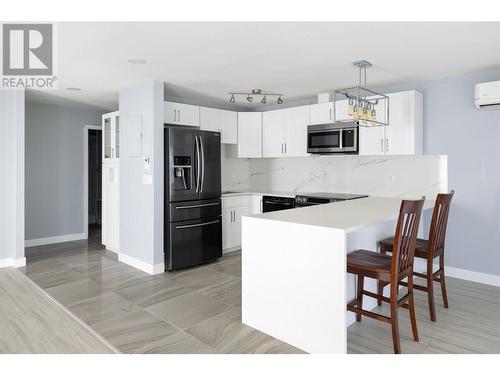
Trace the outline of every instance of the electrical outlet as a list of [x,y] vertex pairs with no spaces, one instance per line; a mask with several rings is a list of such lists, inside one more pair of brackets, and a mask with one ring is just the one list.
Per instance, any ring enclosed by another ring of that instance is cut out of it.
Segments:
[[393,184],[394,182],[394,176],[392,173],[390,176],[389,174],[388,181],[389,184]]

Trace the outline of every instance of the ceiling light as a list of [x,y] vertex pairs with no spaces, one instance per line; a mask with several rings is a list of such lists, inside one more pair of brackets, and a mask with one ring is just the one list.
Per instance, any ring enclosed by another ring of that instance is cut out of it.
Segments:
[[127,61],[131,64],[140,65],[146,64],[146,60],[142,59],[130,59]]
[[66,89],[70,91],[82,91],[82,89],[78,87],[67,87]]
[[229,102],[231,103],[235,103],[238,97],[245,98],[251,104],[255,98],[259,99],[262,104],[267,104],[267,97],[279,97],[278,101],[279,105],[283,103],[283,97],[282,99],[283,94],[279,93],[264,92],[260,89],[252,89],[251,91],[229,92],[230,97]]

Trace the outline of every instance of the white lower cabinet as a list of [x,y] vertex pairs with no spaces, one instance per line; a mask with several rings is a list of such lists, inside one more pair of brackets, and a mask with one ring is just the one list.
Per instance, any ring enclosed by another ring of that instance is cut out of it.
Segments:
[[115,252],[119,251],[119,163],[103,163],[102,172],[102,244],[109,250]]
[[249,195],[222,197],[222,224],[223,252],[225,253],[241,249],[242,235],[242,217],[246,215],[258,214],[262,212],[262,196],[250,194]]

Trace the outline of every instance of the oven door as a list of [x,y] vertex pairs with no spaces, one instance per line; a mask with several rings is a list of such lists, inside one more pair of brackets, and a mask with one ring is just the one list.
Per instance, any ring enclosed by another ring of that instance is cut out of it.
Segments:
[[334,128],[330,125],[312,125],[314,126],[308,126],[307,153],[325,153],[342,152],[342,128]]

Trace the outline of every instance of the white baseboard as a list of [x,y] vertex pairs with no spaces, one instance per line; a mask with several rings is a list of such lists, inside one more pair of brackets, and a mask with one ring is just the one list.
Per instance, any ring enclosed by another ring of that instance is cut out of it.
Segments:
[[30,247],[64,242],[80,240],[86,239],[85,233],[76,233],[72,234],[49,237],[34,239],[25,240],[25,247]]
[[164,263],[161,263],[152,265],[150,264],[129,256],[121,253],[118,253],[118,260],[140,270],[147,273],[152,275],[159,274],[164,272]]
[[[500,275],[496,275],[484,273],[454,267],[446,266],[445,264],[445,277],[447,276],[469,281],[481,283],[494,286],[500,287]],[[415,259],[414,269],[418,272],[426,273],[426,261],[422,259]],[[438,264],[434,263],[433,271],[435,272],[438,268]]]
[[467,270],[458,268],[445,266],[445,276],[447,276],[461,279],[476,282],[490,285],[500,287],[500,275],[496,275]]
[[0,268],[10,267],[19,268],[17,267],[22,267],[26,265],[26,260],[25,256],[20,258],[4,258],[0,259]]

